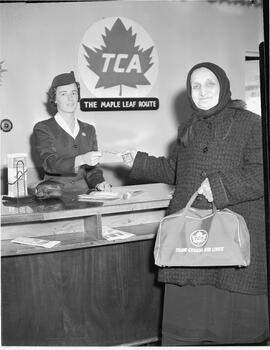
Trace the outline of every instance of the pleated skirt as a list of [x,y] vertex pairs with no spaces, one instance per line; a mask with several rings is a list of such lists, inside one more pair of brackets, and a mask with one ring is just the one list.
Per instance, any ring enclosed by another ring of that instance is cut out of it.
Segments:
[[166,284],[165,289],[162,331],[162,346],[204,345],[211,345],[256,344],[261,343],[269,338],[268,299],[266,295],[251,295],[232,292],[215,288],[211,286],[185,286],[181,287],[173,284]]

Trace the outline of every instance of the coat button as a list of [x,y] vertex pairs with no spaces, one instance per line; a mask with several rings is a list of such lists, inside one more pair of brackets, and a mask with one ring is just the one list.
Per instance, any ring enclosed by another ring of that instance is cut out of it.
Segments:
[[203,153],[209,152],[208,151],[208,147],[206,145],[203,149]]
[[76,149],[78,148],[78,145],[76,144],[75,143],[73,147]]
[[206,177],[206,172],[204,171],[202,171],[201,174],[202,177]]

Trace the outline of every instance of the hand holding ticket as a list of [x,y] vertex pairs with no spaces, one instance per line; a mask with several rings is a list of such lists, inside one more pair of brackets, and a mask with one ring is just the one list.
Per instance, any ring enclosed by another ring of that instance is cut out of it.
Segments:
[[102,157],[101,162],[108,163],[123,163],[129,167],[132,167],[134,160],[136,156],[137,152],[136,150],[128,150],[123,152],[119,152],[108,150],[103,150],[102,153]]
[[98,151],[92,151],[85,153],[83,156],[83,158],[86,164],[91,165],[89,166],[94,166],[98,164],[102,155],[102,153]]
[[122,157],[124,164],[130,167],[132,167],[136,156],[137,152],[136,150],[129,150],[127,151],[123,153],[122,152]]

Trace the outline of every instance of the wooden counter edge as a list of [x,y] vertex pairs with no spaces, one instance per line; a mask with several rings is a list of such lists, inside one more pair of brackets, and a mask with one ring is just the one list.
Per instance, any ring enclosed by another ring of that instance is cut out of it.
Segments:
[[110,214],[130,212],[155,209],[160,208],[164,208],[168,207],[170,201],[169,194],[169,190],[173,188],[173,186],[157,183],[155,184],[144,185],[130,186],[123,186],[121,190],[125,189],[128,190],[133,187],[138,189],[151,188],[152,190],[160,187],[164,189],[164,187],[168,189],[168,194],[163,196],[166,198],[151,199],[147,200],[140,200],[138,197],[138,201],[133,200],[131,201],[127,200],[123,202],[115,201],[107,203],[103,206],[94,207],[90,208],[76,209],[69,209],[58,211],[38,213],[27,213],[23,214],[1,215],[1,226],[30,222],[43,222],[55,220],[59,220],[72,217],[75,218],[84,217],[94,215]]
[[[52,248],[46,248],[13,243],[9,240],[3,240],[1,243],[1,257],[6,257],[24,255],[39,254],[57,252],[77,249],[92,248],[117,244],[130,243],[137,241],[147,240],[154,239],[158,228],[159,222],[143,224],[126,227],[119,227],[118,229],[123,231],[128,232],[134,233],[134,236],[126,239],[119,239],[111,241],[105,240],[107,239],[94,240],[90,237],[86,236],[84,232],[73,234],[65,234],[50,236],[42,236],[38,238],[52,241],[55,240],[60,240],[61,243],[57,245]],[[74,240],[72,243],[71,237],[74,236]]]

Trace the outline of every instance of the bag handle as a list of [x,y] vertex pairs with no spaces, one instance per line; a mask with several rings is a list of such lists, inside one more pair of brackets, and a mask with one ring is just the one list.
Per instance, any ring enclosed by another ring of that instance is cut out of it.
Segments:
[[[191,196],[184,209],[185,212],[186,210],[187,212],[188,208],[189,210],[192,204],[195,200],[199,193],[198,194],[198,190],[196,190],[192,196]],[[213,201],[212,203],[211,201],[213,213],[216,212],[217,209]]]

